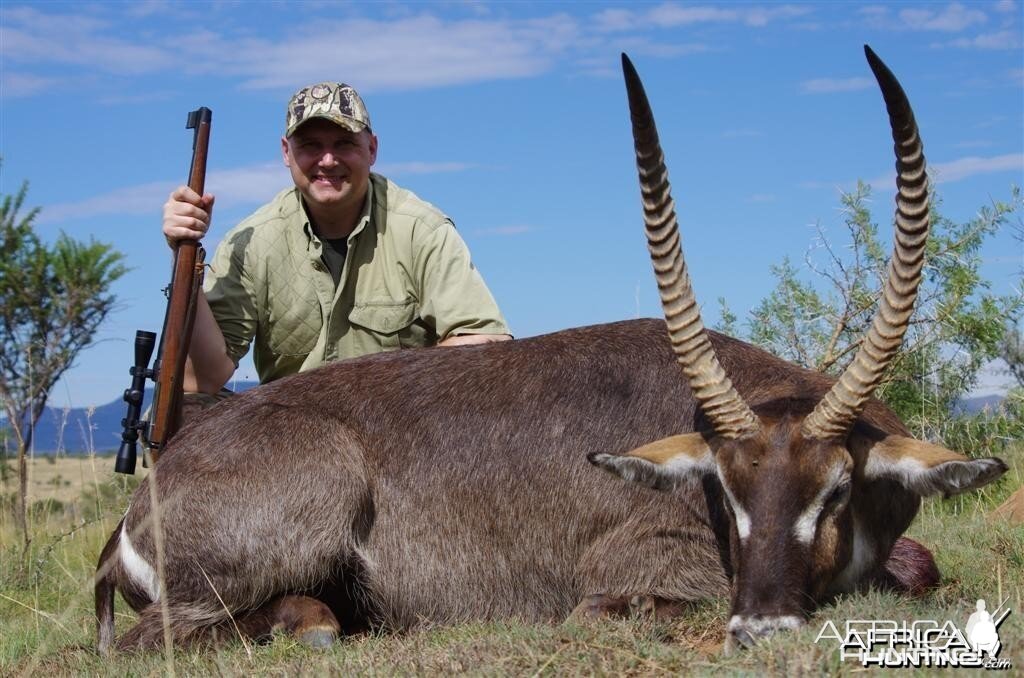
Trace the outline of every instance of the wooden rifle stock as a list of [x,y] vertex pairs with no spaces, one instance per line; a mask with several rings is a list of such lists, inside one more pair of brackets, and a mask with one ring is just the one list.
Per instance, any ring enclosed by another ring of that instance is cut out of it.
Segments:
[[[152,421],[148,437],[150,459],[155,463],[158,459],[164,446],[173,436],[179,427],[182,402],[184,368],[189,349],[197,297],[202,284],[205,252],[197,240],[182,240],[177,243],[160,348],[155,366],[156,384],[152,409]],[[203,107],[189,113],[187,128],[194,129],[193,154],[188,183],[190,188],[201,196],[204,192],[206,169],[212,113],[209,108]]]

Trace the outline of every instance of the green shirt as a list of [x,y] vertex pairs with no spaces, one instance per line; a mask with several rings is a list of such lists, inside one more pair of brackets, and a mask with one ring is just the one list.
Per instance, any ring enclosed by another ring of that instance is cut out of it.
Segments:
[[431,205],[379,175],[371,174],[370,188],[362,218],[347,240],[348,250],[337,286],[322,259],[324,243],[314,234],[296,188],[287,189],[227,233],[214,256],[204,282],[205,294],[225,340],[229,356],[237,363],[254,343],[254,363],[262,383],[319,366],[329,361],[400,348],[429,346],[454,334],[509,334],[508,326],[472,261],[468,249],[449,218]]

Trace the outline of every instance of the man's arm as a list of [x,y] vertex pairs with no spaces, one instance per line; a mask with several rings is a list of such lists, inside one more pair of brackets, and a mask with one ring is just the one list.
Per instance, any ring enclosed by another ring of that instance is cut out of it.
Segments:
[[193,331],[183,379],[183,388],[185,392],[196,392],[214,395],[224,386],[237,368],[227,352],[225,340],[206,299],[204,292],[200,290],[197,299]]
[[435,329],[439,337],[438,346],[448,347],[511,340],[507,324],[494,299],[473,263],[468,249],[450,221],[433,229],[419,241],[415,257],[414,273],[419,285],[420,317]]
[[437,346],[449,347],[454,346],[471,345],[498,342],[511,340],[513,337],[508,334],[465,334],[450,336],[438,342]]
[[[235,371],[235,364],[227,353],[224,337],[212,313],[203,291],[198,290],[193,329],[182,383],[184,392],[217,393]],[[180,186],[172,192],[164,206],[163,213],[162,231],[170,247],[175,248],[178,241],[190,239],[201,239],[209,228],[214,200],[214,196],[210,194],[200,196],[188,186]]]

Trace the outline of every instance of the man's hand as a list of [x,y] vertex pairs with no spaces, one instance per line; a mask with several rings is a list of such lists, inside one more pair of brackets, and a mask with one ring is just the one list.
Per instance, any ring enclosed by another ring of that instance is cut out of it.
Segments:
[[173,248],[178,241],[188,239],[198,240],[204,236],[209,228],[215,198],[211,193],[200,196],[188,186],[180,186],[172,192],[163,209],[162,231],[169,245]]

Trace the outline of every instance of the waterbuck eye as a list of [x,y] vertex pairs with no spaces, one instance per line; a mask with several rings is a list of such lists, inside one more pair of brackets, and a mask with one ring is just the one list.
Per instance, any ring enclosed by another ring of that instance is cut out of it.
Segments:
[[826,509],[834,509],[839,507],[846,503],[850,495],[852,484],[849,480],[845,480],[835,488],[826,501]]

